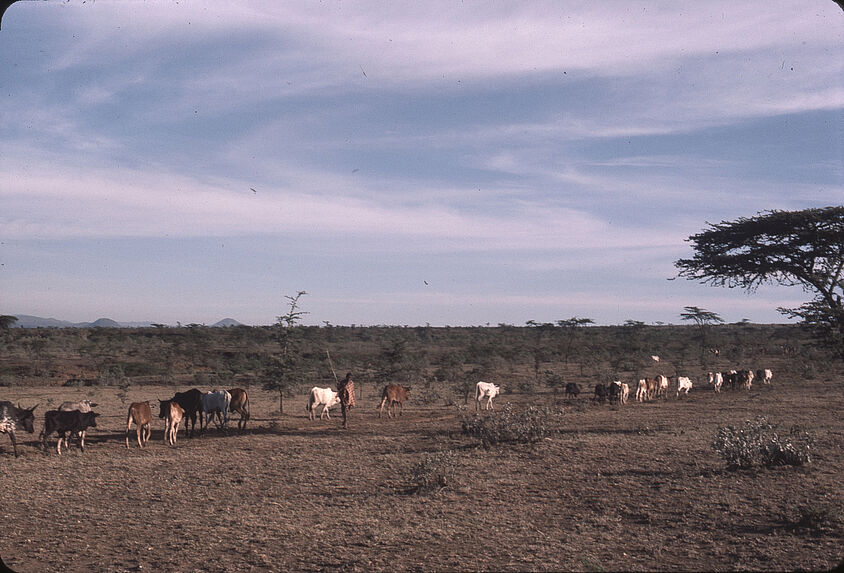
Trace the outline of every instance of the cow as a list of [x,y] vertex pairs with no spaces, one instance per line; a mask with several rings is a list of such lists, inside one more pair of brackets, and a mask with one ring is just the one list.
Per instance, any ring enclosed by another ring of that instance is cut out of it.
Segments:
[[57,451],[61,455],[61,445],[64,440],[66,450],[69,449],[69,435],[76,434],[79,440],[80,448],[83,453],[86,433],[88,427],[97,427],[96,418],[100,414],[93,412],[79,412],[78,410],[68,411],[50,410],[45,413],[44,427],[40,435],[42,448],[46,449],[47,438],[54,432],[58,434]]
[[411,388],[396,384],[388,384],[384,389],[382,393],[382,399],[380,404],[379,417],[382,417],[384,406],[387,405],[388,417],[393,417],[396,405],[400,407],[399,415],[403,413],[403,402],[408,399],[408,395]]
[[620,401],[621,391],[621,381],[612,381],[607,388],[607,394],[610,404],[616,403]]
[[663,398],[667,398],[667,394],[670,386],[670,381],[666,376],[662,375],[658,375],[656,378],[657,385],[657,389],[656,393],[657,397],[662,396]]
[[596,401],[602,404],[607,400],[609,390],[608,387],[601,383],[597,383],[594,389],[593,401]]
[[760,380],[763,384],[767,385],[771,384],[772,376],[772,371],[769,369],[759,369],[756,373],[756,378]]
[[203,431],[207,428],[210,422],[214,421],[217,428],[225,430],[231,401],[231,396],[227,390],[217,390],[205,393],[202,397],[202,410],[205,416],[205,421],[204,426],[201,424]]
[[734,390],[739,381],[739,376],[737,370],[730,370],[726,375],[724,381],[730,386],[730,390]]
[[165,420],[164,442],[170,445],[175,445],[179,426],[185,414],[185,410],[176,402],[172,400],[163,401],[159,400],[159,418]]
[[690,391],[693,385],[691,379],[687,377],[677,376],[677,383],[678,384],[677,391],[677,398],[682,391],[686,395],[688,395],[689,389]]
[[143,444],[148,441],[151,433],[151,408],[148,400],[143,402],[134,402],[130,404],[127,415],[127,427],[125,437],[125,446],[129,450],[129,436],[132,423],[136,423],[136,431],[139,448],[143,449]]
[[720,393],[724,380],[723,376],[721,372],[708,372],[708,380],[709,384],[713,386],[715,393]]
[[565,391],[565,395],[568,399],[570,397],[577,398],[581,390],[580,386],[576,383],[572,382],[566,383]]
[[0,401],[0,433],[4,433],[8,434],[12,443],[15,457],[19,457],[15,433],[17,429],[22,429],[30,434],[34,432],[34,411],[37,405],[27,409],[16,406],[8,401]]
[[238,430],[240,431],[245,430],[246,424],[250,417],[249,404],[249,400],[247,391],[241,388],[234,388],[229,390],[229,393],[231,397],[230,408],[230,413],[240,413],[240,418],[238,421]]
[[622,383],[621,386],[621,392],[620,396],[621,404],[627,404],[629,395],[629,385],[626,383]]
[[[186,437],[193,437],[194,432],[197,419],[199,416],[200,429],[202,429],[203,423],[203,412],[202,401],[203,393],[199,390],[195,388],[184,392],[176,392],[172,400],[178,403],[185,411],[185,433]],[[191,423],[190,433],[188,430],[188,421],[192,422]]]
[[657,378],[645,378],[647,388],[646,395],[646,400],[652,400],[656,398],[658,394],[658,390],[659,386]]
[[58,409],[60,411],[70,411],[77,410],[84,413],[92,411],[92,408],[98,406],[98,404],[86,399],[80,401],[76,402],[66,401],[61,404]]
[[325,388],[313,387],[310,391],[306,408],[309,413],[309,420],[315,420],[315,409],[322,404],[323,408],[319,418],[322,419],[325,415],[330,421],[330,408],[340,403],[339,393],[331,388]]
[[500,394],[500,386],[490,383],[480,381],[476,384],[475,399],[475,410],[478,411],[481,409],[481,400],[485,397],[487,400],[483,410],[494,410],[494,406],[492,404],[492,399],[496,396]]
[[639,379],[637,384],[637,388],[635,398],[637,402],[643,402],[648,399],[647,394],[648,390],[647,379]]
[[754,374],[753,370],[739,370],[737,373],[737,383],[743,385],[745,389],[750,390],[752,386],[752,383],[754,378]]

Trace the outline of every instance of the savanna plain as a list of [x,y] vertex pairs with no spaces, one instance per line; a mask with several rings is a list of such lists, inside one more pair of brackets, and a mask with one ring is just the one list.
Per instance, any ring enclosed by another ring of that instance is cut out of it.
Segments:
[[[301,331],[302,380],[297,384],[273,388],[261,371],[260,357],[275,352],[273,333],[236,329],[13,329],[4,333],[0,398],[29,407],[37,403],[35,434],[18,433],[18,459],[7,436],[0,435],[0,556],[13,571],[402,571],[829,570],[841,564],[844,509],[841,486],[844,475],[844,367],[813,344],[799,327],[728,325],[703,332],[691,327],[584,328],[573,331],[499,326],[485,329],[319,328]],[[231,419],[226,432],[211,427],[200,437],[186,438],[182,429],[175,446],[165,445],[156,401],[195,386],[204,391],[239,386],[249,391],[252,415],[244,432]],[[738,426],[764,415],[784,436],[798,432],[812,436],[810,464],[731,469],[711,446],[720,427]],[[52,435],[43,451],[38,440],[45,412],[63,401],[87,398],[97,403],[98,421],[81,452],[75,442],[59,456]],[[463,431],[466,422],[533,408],[548,413],[546,433],[534,440],[487,443]],[[309,387],[334,385],[325,350],[340,374],[351,369],[358,383],[358,402],[344,431],[337,407],[328,420],[309,421],[305,407]],[[772,368],[773,384],[716,393],[705,383],[705,370]],[[633,399],[636,377],[690,375],[695,385],[689,394],[639,403]],[[124,442],[128,404],[146,399],[153,403],[152,439],[140,450],[132,430],[128,451]],[[386,382],[400,382],[413,388],[402,416],[379,418],[380,391]],[[503,385],[492,412],[475,413],[465,390],[481,379]],[[632,384],[628,404],[599,404],[590,398],[595,383],[615,379]],[[585,391],[575,399],[561,393],[564,382],[578,382]]]

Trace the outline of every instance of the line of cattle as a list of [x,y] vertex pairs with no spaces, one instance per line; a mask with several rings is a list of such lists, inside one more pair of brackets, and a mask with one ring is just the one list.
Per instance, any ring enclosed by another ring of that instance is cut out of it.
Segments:
[[[725,373],[719,372],[707,372],[706,381],[713,389],[715,393],[720,393],[725,384],[731,391],[739,388],[750,389],[755,378],[765,384],[770,384],[773,376],[771,369],[755,370],[731,370]],[[654,378],[645,378],[639,379],[636,385],[635,400],[640,402],[650,401],[660,397],[666,398],[673,382],[669,377],[660,374]],[[607,384],[597,383],[594,389],[593,400],[600,403],[608,402],[626,404],[629,397],[630,385],[617,380]],[[678,397],[682,394],[687,395],[694,385],[690,377],[677,376],[673,383]],[[581,387],[576,383],[567,383],[565,390],[566,398],[577,398],[581,392]]]
[[[184,392],[178,392],[169,400],[159,400],[159,418],[165,421],[164,442],[174,446],[179,428],[183,420],[186,437],[193,437],[198,417],[201,433],[205,431],[212,420],[218,429],[225,430],[229,413],[239,413],[238,430],[242,432],[250,418],[248,393],[241,388],[203,392],[195,388]],[[45,412],[43,429],[40,435],[41,448],[46,449],[46,441],[54,433],[58,435],[57,452],[61,454],[62,442],[68,449],[70,436],[76,437],[83,452],[87,428],[97,427],[96,419],[99,414],[91,410],[97,405],[87,400],[79,402],[63,402],[58,409]],[[15,431],[20,428],[29,433],[34,433],[34,411],[37,405],[27,409],[0,400],[0,432],[9,434],[16,458],[18,454]],[[749,389],[755,377],[769,385],[773,376],[770,369],[754,371],[750,370],[708,373],[708,382],[717,394],[725,383],[732,389],[740,386]],[[152,417],[150,401],[130,403],[127,416],[125,444],[128,449],[131,427],[135,425],[137,443],[141,449],[150,438]],[[330,418],[329,409],[341,402],[338,393],[331,388],[314,387],[310,390],[306,407],[310,420],[315,420],[316,408],[323,406],[319,419]],[[396,384],[389,384],[383,390],[379,410],[380,419],[386,405],[389,418],[402,413],[411,388]],[[668,377],[660,375],[655,378],[639,379],[635,399],[641,402],[667,396],[671,383]],[[606,401],[628,403],[629,385],[619,380],[606,385],[598,383],[594,390],[594,400],[602,403]],[[475,385],[475,409],[492,410],[492,399],[500,394],[500,386],[482,381]],[[678,376],[676,380],[677,395],[689,392],[693,385],[690,378]],[[566,396],[576,398],[582,392],[578,383],[567,383],[565,390]]]
[[[243,431],[250,416],[249,398],[247,391],[241,388],[203,392],[195,388],[184,392],[178,392],[169,400],[159,400],[159,418],[165,421],[164,442],[175,446],[178,430],[184,420],[185,437],[193,437],[198,418],[202,434],[212,420],[218,429],[225,430],[229,413],[239,413],[238,430]],[[96,418],[101,414],[91,411],[97,404],[85,399],[79,402],[63,402],[58,409],[45,412],[43,429],[39,437],[42,449],[46,449],[47,439],[55,433],[58,437],[56,449],[60,455],[63,442],[65,449],[69,448],[69,437],[75,437],[84,453],[87,428],[97,427]],[[8,401],[0,401],[0,433],[7,433],[10,437],[16,458],[18,454],[15,431],[21,429],[29,433],[34,433],[35,407],[23,408]],[[134,424],[138,446],[143,448],[151,436],[152,409],[149,401],[131,403],[127,414],[125,444],[128,449],[132,427]],[[380,419],[386,405],[389,418],[402,413],[411,388],[395,384],[389,384],[383,389],[379,415]],[[329,409],[340,402],[338,394],[334,389],[313,387],[310,392],[307,405],[310,420],[315,420],[315,410],[322,404],[323,408],[320,418],[327,416],[330,420]]]

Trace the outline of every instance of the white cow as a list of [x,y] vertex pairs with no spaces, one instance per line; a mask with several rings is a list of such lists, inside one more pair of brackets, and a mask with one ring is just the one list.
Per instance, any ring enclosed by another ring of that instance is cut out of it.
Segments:
[[640,379],[638,382],[636,391],[635,398],[637,402],[643,402],[647,400],[647,381],[644,379]]
[[330,421],[330,416],[329,409],[334,406],[340,403],[339,393],[330,388],[325,388],[313,387],[310,391],[308,401],[306,408],[309,413],[309,420],[315,420],[315,408],[320,405],[324,405],[320,417],[321,420],[325,415]]
[[670,381],[666,376],[662,375],[658,375],[656,378],[657,386],[657,397],[662,396],[667,397],[667,393],[669,389],[670,385]]
[[756,371],[756,376],[763,384],[770,385],[772,378],[772,371],[769,369],[761,369]]
[[621,383],[620,390],[620,400],[621,404],[625,404],[628,402],[629,392],[629,385],[626,383]]
[[688,394],[689,390],[692,389],[692,382],[690,378],[678,376],[677,379],[678,384],[677,393],[678,398],[682,390],[686,396]]
[[205,393],[202,397],[202,407],[205,418],[205,424],[203,430],[208,428],[209,422],[213,420],[218,429],[225,429],[227,421],[227,415],[230,407],[231,397],[230,393],[225,390],[218,390]]
[[72,411],[77,410],[83,413],[91,412],[93,407],[96,407],[98,404],[86,399],[77,402],[65,401],[59,406],[58,411]]
[[714,372],[716,373],[708,372],[708,380],[710,385],[714,385],[714,390],[716,393],[720,393],[723,382],[723,376],[721,372]]
[[500,387],[490,383],[481,381],[476,384],[475,403],[475,409],[476,411],[480,410],[480,403],[483,398],[488,398],[484,410],[494,410],[492,403],[492,399],[500,393]]

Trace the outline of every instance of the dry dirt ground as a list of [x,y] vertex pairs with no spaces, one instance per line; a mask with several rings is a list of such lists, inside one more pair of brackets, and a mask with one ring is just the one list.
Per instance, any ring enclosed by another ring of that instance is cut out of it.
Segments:
[[[116,388],[2,388],[0,397],[29,406],[40,401],[35,434],[19,434],[21,456],[15,459],[7,436],[0,435],[0,515],[3,519],[0,555],[13,570],[21,572],[89,571],[381,571],[826,570],[837,566],[844,555],[842,481],[844,465],[843,379],[806,382],[777,380],[773,386],[719,395],[696,388],[687,398],[615,407],[594,405],[585,397],[572,401],[541,395],[565,410],[559,434],[532,445],[498,445],[487,449],[460,431],[463,413],[454,407],[424,407],[411,402],[400,420],[378,419],[374,391],[360,400],[347,431],[340,429],[339,412],[329,421],[308,421],[302,397],[287,401],[285,416],[278,416],[276,396],[252,389],[253,420],[245,434],[209,432],[202,438],[180,439],[174,448],[162,444],[162,421],[155,417],[151,441],[145,449],[123,446],[127,402],[172,396],[170,388],[138,387],[121,397]],[[718,426],[741,423],[762,413],[786,428],[797,424],[815,435],[814,462],[809,466],[730,471],[710,446]],[[45,410],[64,400],[87,397],[99,402],[99,427],[91,432],[85,453],[76,448],[60,456],[37,446]],[[412,468],[428,454],[453,451],[452,480],[441,490],[418,492]],[[510,401],[520,406],[537,398],[509,393],[497,399],[497,408]]]

